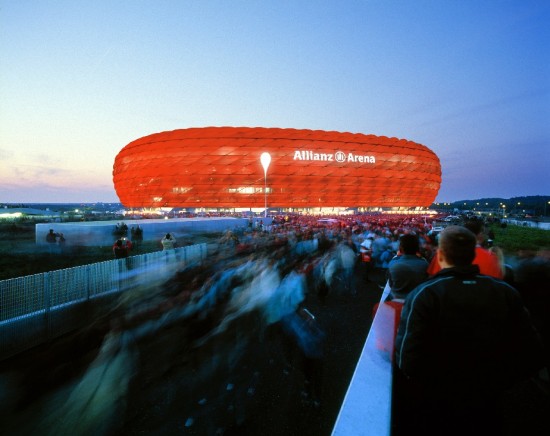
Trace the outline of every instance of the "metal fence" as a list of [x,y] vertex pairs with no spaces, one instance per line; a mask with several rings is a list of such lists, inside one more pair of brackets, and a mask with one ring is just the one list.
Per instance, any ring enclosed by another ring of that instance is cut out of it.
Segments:
[[0,281],[0,359],[6,358],[55,338],[89,323],[97,313],[97,307],[90,309],[90,301],[97,302],[130,289],[138,282],[143,286],[168,275],[183,264],[200,261],[207,257],[207,244],[198,244],[175,249],[171,251],[161,251],[77,267]]

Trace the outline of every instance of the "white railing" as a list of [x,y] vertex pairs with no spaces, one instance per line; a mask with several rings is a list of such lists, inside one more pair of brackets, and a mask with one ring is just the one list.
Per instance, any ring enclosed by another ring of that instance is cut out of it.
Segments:
[[393,379],[392,360],[394,345],[394,335],[396,327],[396,312],[391,305],[383,303],[389,291],[388,285],[386,285],[364,346],[332,432],[332,436],[387,436],[391,434],[391,412]]

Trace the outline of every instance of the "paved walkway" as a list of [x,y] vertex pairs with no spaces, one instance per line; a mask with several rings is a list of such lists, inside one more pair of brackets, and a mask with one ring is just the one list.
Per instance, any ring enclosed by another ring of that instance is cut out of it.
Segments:
[[[363,273],[358,269],[354,278],[356,295],[342,291],[340,284],[328,295],[324,304],[315,295],[309,295],[305,305],[315,316],[320,326],[327,333],[322,372],[322,387],[318,406],[302,395],[304,388],[304,377],[303,368],[295,355],[294,367],[287,370],[279,352],[273,352],[274,344],[269,338],[248,342],[243,356],[234,369],[211,372],[206,383],[195,385],[195,392],[178,392],[174,403],[181,405],[157,415],[154,400],[157,396],[152,392],[146,395],[132,396],[131,410],[126,419],[126,425],[119,435],[168,434],[210,434],[279,436],[284,435],[319,436],[330,435],[370,327],[372,306],[379,301],[381,293],[380,284],[384,283],[384,275],[380,273],[373,274],[374,282],[365,282]],[[151,391],[169,389],[180,376],[178,371],[186,371],[184,367],[170,371]],[[226,337],[227,341],[237,346],[234,338]],[[213,347],[219,351],[222,347],[218,345]]]

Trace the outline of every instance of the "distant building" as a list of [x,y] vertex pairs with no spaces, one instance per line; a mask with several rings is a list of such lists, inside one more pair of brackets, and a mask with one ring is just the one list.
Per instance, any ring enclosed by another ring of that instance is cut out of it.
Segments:
[[10,208],[7,207],[0,209],[0,219],[13,219],[24,218],[51,219],[57,219],[61,216],[60,212],[54,212],[47,210],[38,209],[30,208]]
[[[284,208],[349,207],[427,207],[435,200],[441,184],[441,166],[437,155],[425,146],[408,140],[370,135],[322,131],[270,128],[224,127],[208,127],[184,129],[158,133],[140,138],[126,145],[116,156],[113,171],[114,186],[121,203],[126,207],[171,207],[212,208],[263,207],[265,201],[269,207]],[[265,172],[259,157],[267,151],[272,160]]]

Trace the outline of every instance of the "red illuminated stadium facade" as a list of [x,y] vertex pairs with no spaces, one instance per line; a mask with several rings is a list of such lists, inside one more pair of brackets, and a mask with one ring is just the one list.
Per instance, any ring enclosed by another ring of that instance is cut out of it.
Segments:
[[[264,202],[272,208],[361,207],[367,208],[425,207],[433,203],[441,184],[441,169],[438,156],[425,146],[408,140],[379,136],[325,131],[270,128],[220,127],[182,129],[158,133],[140,138],[126,145],[116,156],[113,171],[114,187],[123,206],[135,208],[167,207],[188,208],[264,208]],[[265,172],[259,157],[266,152],[271,156],[271,161]]]

